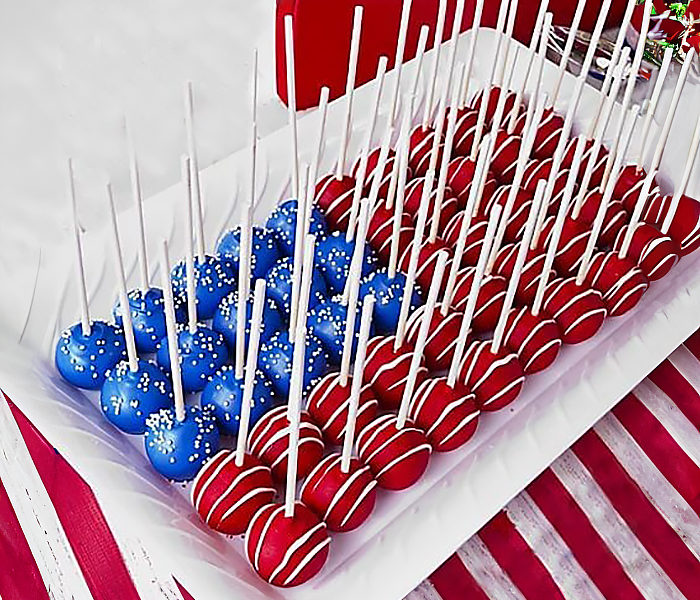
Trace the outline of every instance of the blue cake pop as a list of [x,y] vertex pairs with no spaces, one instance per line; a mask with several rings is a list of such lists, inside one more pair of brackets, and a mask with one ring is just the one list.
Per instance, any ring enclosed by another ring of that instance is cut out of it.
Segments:
[[[278,261],[274,267],[270,270],[266,278],[267,282],[267,296],[274,301],[283,317],[288,321],[291,309],[292,285],[292,274],[293,260],[287,256]],[[328,289],[324,277],[317,271],[313,271],[309,303],[309,307],[313,307],[324,300],[328,297]]]
[[[289,340],[288,331],[284,329],[261,346],[259,364],[260,369],[271,382],[277,394],[283,398],[288,398],[291,378],[293,358],[293,345]],[[319,340],[314,335],[307,335],[306,344],[304,378],[303,385],[305,390],[309,389],[324,375],[328,368],[329,360],[328,354]]]
[[66,381],[77,387],[92,390],[97,390],[103,385],[107,371],[112,368],[120,361],[126,358],[126,347],[123,331],[120,327],[101,321],[92,321],[90,335],[85,335],[81,323],[76,324],[62,332],[57,343],[55,353],[55,363],[59,372]]
[[[135,341],[139,351],[145,353],[154,353],[157,349],[158,343],[166,334],[165,318],[163,304],[163,291],[159,288],[151,287],[144,290],[140,288],[129,291],[128,296]],[[117,325],[122,326],[122,318],[118,300],[113,309],[113,316]],[[185,316],[184,305],[180,300],[175,308],[178,320],[182,320]]]
[[[360,299],[370,294],[374,295],[376,300],[373,321],[378,332],[382,334],[391,334],[395,332],[397,327],[407,278],[404,274],[397,271],[392,279],[389,278],[388,269],[384,268],[374,272],[364,279],[360,286]],[[422,304],[422,298],[414,285],[411,301],[411,311],[418,307]]]
[[[355,246],[355,240],[346,241],[346,232],[335,231],[317,243],[316,254],[316,264],[325,279],[329,289],[334,294],[343,293],[349,273]],[[372,272],[377,262],[376,257],[370,247],[365,246],[362,268],[362,277]]]
[[[214,375],[205,388],[200,399],[202,408],[211,410],[217,421],[221,432],[233,436],[237,436],[239,430],[241,409],[244,387],[244,378],[236,379],[234,366],[225,365]],[[272,384],[261,372],[257,370],[253,393],[250,416],[250,428],[254,425],[263,415],[275,405],[275,397]]]
[[149,361],[139,360],[136,372],[130,369],[128,361],[122,361],[109,371],[101,391],[100,401],[104,416],[120,430],[130,434],[143,434],[146,430],[146,418],[154,412],[173,406],[173,392],[170,380],[157,365]]
[[[251,279],[264,278],[268,271],[282,255],[274,235],[270,230],[264,227],[254,226],[252,230],[251,261]],[[229,230],[222,235],[217,246],[217,253],[230,259],[238,271],[238,266],[240,255],[240,240],[241,228],[238,226]]]
[[[192,334],[187,326],[178,325],[178,342],[182,375],[183,389],[187,392],[195,392],[203,390],[212,375],[225,364],[228,358],[228,351],[223,335],[199,323]],[[170,373],[170,360],[167,335],[160,341],[157,353],[157,363]]]
[[[338,296],[319,304],[309,311],[307,322],[308,331],[320,340],[329,355],[330,361],[334,364],[340,364],[343,350],[348,311],[348,307],[342,304],[341,297]],[[354,355],[359,334],[360,320],[359,314],[356,309],[356,317],[354,325],[355,333],[353,339],[353,345],[352,354]]]
[[147,455],[154,468],[166,478],[177,481],[185,481],[194,478],[204,463],[218,451],[220,443],[220,436],[212,411],[192,407],[185,407],[185,417],[183,421],[177,421],[174,409],[163,409],[150,415],[146,421],[145,446]]
[[[199,318],[203,320],[211,319],[220,301],[234,289],[236,284],[236,269],[231,260],[227,258],[218,258],[211,255],[206,255],[202,258],[194,256],[195,293],[197,304],[197,313]],[[172,269],[171,276],[176,296],[186,297],[187,281],[186,260],[182,260]]]
[[[221,301],[213,317],[212,328],[223,335],[233,357],[236,349],[238,292],[234,291]],[[263,310],[263,318],[261,326],[260,338],[262,343],[284,327],[284,320],[276,305],[270,298],[266,298]],[[247,315],[245,331],[246,345],[249,339],[253,305],[252,298],[247,304],[246,311]]]
[[[296,218],[298,203],[296,199],[288,199],[280,204],[272,211],[267,220],[266,227],[274,233],[281,252],[289,256],[293,256],[294,252],[296,229]],[[327,234],[328,228],[324,217],[320,210],[314,206],[311,210],[308,233],[315,234],[319,239]]]

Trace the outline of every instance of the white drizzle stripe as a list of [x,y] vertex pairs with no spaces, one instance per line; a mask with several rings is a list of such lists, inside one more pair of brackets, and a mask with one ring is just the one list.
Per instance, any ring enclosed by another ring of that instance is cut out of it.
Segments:
[[[262,494],[269,494],[273,496],[275,492],[275,488],[256,488],[253,489],[243,496],[228,509],[219,520],[218,523],[223,523],[227,519],[237,510],[247,502],[256,496]],[[211,511],[207,518],[207,523],[209,523],[212,514]]]
[[379,479],[400,463],[408,459],[413,455],[425,452],[430,455],[432,451],[432,448],[429,443],[424,443],[409,449],[389,462],[377,473],[376,478]]
[[[274,584],[277,577],[287,568],[295,553],[302,549],[305,544],[318,532],[325,528],[325,524],[321,522],[316,525],[307,531],[293,542],[288,548],[282,560],[269,577],[269,581]],[[291,576],[285,579],[285,583],[292,580]]]
[[323,541],[316,545],[311,551],[307,552],[305,556],[285,581],[284,584],[287,585],[314,559],[316,555],[323,551],[330,543],[330,538],[326,536]]

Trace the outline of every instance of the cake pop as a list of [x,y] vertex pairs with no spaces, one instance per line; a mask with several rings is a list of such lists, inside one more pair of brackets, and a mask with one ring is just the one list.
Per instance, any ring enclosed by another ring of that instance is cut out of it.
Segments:
[[[295,246],[296,224],[298,203],[298,199],[288,199],[277,206],[271,213],[266,222],[266,228],[271,231],[276,236],[276,240],[281,251],[288,256],[293,256]],[[318,236],[325,236],[329,230],[322,212],[317,207],[311,207],[309,222],[310,231]]]
[[255,399],[259,337],[262,320],[265,295],[265,280],[257,280],[253,304],[252,328],[239,407],[239,414],[236,419],[237,439],[235,451],[222,450],[200,470],[193,483],[191,494],[192,503],[204,522],[217,531],[232,535],[243,533],[258,510],[273,500],[275,492],[270,469],[246,451],[253,406],[260,405]]
[[[308,327],[313,336],[320,341],[328,355],[330,362],[336,365],[340,363],[343,346],[345,325],[350,308],[344,304],[340,295],[316,305],[309,311],[308,320]],[[356,327],[355,338],[358,332]]]
[[[220,259],[211,255],[205,255],[204,257],[196,256],[193,263],[197,308],[200,318],[206,320],[212,318],[220,301],[235,289],[235,272],[233,263],[225,258]],[[173,269],[171,276],[175,293],[182,297],[186,294],[187,267],[184,261],[180,261]]]
[[[281,256],[275,237],[271,231],[264,227],[254,226],[252,230],[251,276],[255,279],[264,278],[268,272]],[[217,245],[217,252],[219,256],[230,260],[232,265],[237,269],[240,256],[241,232],[241,225],[227,231],[221,236]]]
[[[151,413],[173,406],[173,392],[168,378],[155,364],[138,358],[133,327],[131,321],[130,312],[127,308],[123,313],[124,333],[127,351],[127,360],[119,362],[112,368],[108,370],[100,394],[100,402],[104,416],[120,430],[132,434],[142,434],[146,429],[146,419]],[[120,306],[128,306],[126,282],[116,214],[110,185],[108,183],[107,192],[119,286]]]
[[[358,527],[368,518],[374,507],[376,494],[375,490],[376,482],[372,476],[370,468],[351,456],[355,430],[362,430],[375,416],[368,413],[376,411],[376,399],[371,412],[372,405],[363,400],[363,368],[373,309],[374,298],[368,295],[363,302],[358,352],[351,385],[326,387],[340,391],[340,407],[333,410],[334,420],[342,427],[336,440],[343,445],[342,454],[333,453],[324,459],[308,477],[300,492],[302,501],[314,511],[325,522],[331,531],[349,531]],[[309,408],[313,413],[312,405],[321,413],[328,411],[329,403],[337,394],[322,396],[323,401],[316,403],[312,393]],[[345,373],[334,376],[334,382],[342,383]]]
[[[288,319],[291,311],[292,293],[292,281],[293,259],[286,257],[279,260],[276,264],[269,272],[266,278],[268,286],[268,296],[275,304],[281,315]],[[328,287],[324,278],[319,271],[313,273],[311,294],[309,303],[312,308],[326,299],[329,294]]]
[[491,168],[500,182],[505,183],[511,183],[514,177],[516,165],[522,141],[520,136],[513,134],[508,134],[506,130],[500,130],[497,135],[491,163]]
[[[347,240],[344,232],[336,231],[319,241],[316,248],[318,270],[323,276],[331,292],[335,294],[343,293],[349,272],[351,259],[355,246],[354,240]],[[363,276],[369,275],[376,263],[376,258],[371,248],[365,248],[362,269]]]
[[[498,275],[485,276],[479,288],[477,302],[472,321],[472,327],[475,331],[484,332],[494,329],[501,311],[506,292],[507,282],[504,278]],[[470,291],[473,284],[475,271],[475,267],[467,267],[458,272],[457,281],[455,287],[453,305],[455,310],[462,312],[467,303]]]
[[425,380],[416,391],[409,414],[414,423],[423,429],[434,451],[439,452],[447,452],[457,449],[466,443],[474,435],[478,422],[479,411],[474,401],[475,397],[464,385],[457,383],[453,386],[449,385],[447,377],[436,377]]
[[54,357],[57,370],[65,380],[76,387],[95,390],[104,384],[106,372],[127,356],[123,331],[120,327],[100,321],[91,321],[90,317],[83,261],[82,236],[78,221],[73,175],[72,162],[69,158],[67,184],[68,194],[71,205],[75,246],[77,257],[78,289],[81,308],[81,321],[62,332],[56,346]]
[[219,434],[214,417],[210,412],[193,406],[186,407],[184,402],[183,381],[181,373],[172,293],[168,281],[170,268],[166,242],[164,242],[162,271],[164,279],[165,305],[168,343],[170,358],[175,408],[162,409],[151,414],[146,420],[145,447],[147,456],[156,470],[165,477],[178,481],[185,481],[193,478],[205,462],[215,454],[219,447]]

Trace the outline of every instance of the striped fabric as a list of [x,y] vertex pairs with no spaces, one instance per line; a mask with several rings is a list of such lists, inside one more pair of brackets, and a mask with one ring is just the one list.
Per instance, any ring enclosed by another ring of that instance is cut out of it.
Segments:
[[695,334],[586,434],[405,599],[410,600],[457,600],[654,599],[700,599],[700,333]]

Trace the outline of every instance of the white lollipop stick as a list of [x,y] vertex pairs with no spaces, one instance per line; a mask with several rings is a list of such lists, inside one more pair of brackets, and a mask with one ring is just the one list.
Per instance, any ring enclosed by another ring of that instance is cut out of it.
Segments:
[[243,207],[243,216],[240,227],[239,250],[238,295],[238,300],[236,318],[236,354],[235,367],[236,379],[243,378],[245,347],[245,329],[247,316],[248,296],[248,288],[250,276],[251,258],[251,216],[248,207]]
[[691,48],[686,54],[678,79],[676,84],[671,102],[655,150],[650,166],[650,170],[654,170],[658,169],[660,164],[662,155],[666,145],[672,124],[689,70],[696,55],[695,49]]
[[[626,36],[633,11],[637,4],[637,0],[628,0],[626,8],[615,43],[600,91],[601,95],[605,96],[610,90],[614,75],[614,68],[616,64],[623,63],[623,73],[627,63],[620,59],[622,47]],[[591,121],[588,132],[588,137],[593,137],[595,133],[601,115],[602,103],[600,103],[595,116]],[[628,53],[630,48],[625,48]],[[633,70],[630,75],[634,74]]]
[[401,79],[407,33],[409,24],[412,0],[403,0],[402,9],[394,63],[394,68],[396,72],[391,98],[390,109],[388,113],[390,121],[394,121],[397,116],[396,111],[398,103],[398,97],[401,84]]
[[69,158],[67,162],[67,194],[71,203],[72,225],[75,242],[76,256],[76,269],[78,280],[78,288],[81,311],[81,328],[84,336],[91,336],[91,324],[88,300],[86,279],[83,259],[82,236],[79,224],[77,210],[77,202],[75,192],[72,159]]
[[429,33],[429,29],[428,25],[423,25],[420,31],[416,55],[415,58],[416,66],[412,82],[411,83],[410,99],[407,107],[412,118],[415,106],[415,102],[417,94],[424,58]]
[[398,148],[398,155],[395,160],[398,165],[398,177],[396,203],[394,207],[393,223],[388,272],[389,279],[393,279],[396,274],[398,258],[400,235],[408,167],[410,124],[410,112],[406,111],[404,117],[404,121]]
[[327,113],[330,90],[326,85],[321,88],[319,99],[319,126],[316,145],[313,158],[310,166],[309,187],[313,191],[310,197],[314,197],[315,193],[315,184],[317,179],[324,146],[326,122],[327,122]]
[[519,282],[529,249],[530,241],[536,225],[540,204],[543,202],[546,183],[541,180],[538,184],[532,204],[523,237],[520,243],[512,275],[510,278],[502,310],[496,327],[491,345],[491,353],[497,354],[502,345],[509,313],[512,307]]
[[181,159],[181,176],[186,192],[186,248],[185,264],[186,272],[186,288],[188,315],[188,328],[191,334],[195,334],[197,327],[196,289],[195,282],[193,224],[192,171],[189,157],[183,156]]
[[117,218],[112,192],[111,183],[106,183],[106,193],[110,212],[117,276],[119,287],[119,310],[121,314],[126,343],[128,361],[130,370],[134,372],[138,371],[138,356],[135,341],[126,281],[121,244],[119,234]]
[[483,12],[484,0],[477,0],[474,13],[473,20],[467,55],[466,69],[462,85],[462,89],[460,95],[460,106],[464,106],[468,102],[470,82],[473,68],[475,51],[476,46],[480,29]]
[[137,217],[137,229],[139,236],[139,249],[138,256],[141,287],[144,292],[149,288],[149,278],[145,224],[144,208],[138,163],[133,141],[128,124],[125,117],[125,123],[127,150],[129,165],[131,192],[134,205]]
[[[645,4],[643,20],[638,42],[635,52],[625,90],[621,107],[621,115],[616,129],[613,134],[610,151],[607,162],[603,182],[605,183],[610,175],[614,160],[615,155],[618,150],[619,139],[621,135],[624,122],[624,117],[630,104],[636,82],[637,76],[646,47],[646,41],[653,4],[652,0],[645,0]],[[656,169],[658,165],[651,168]]]
[[586,169],[583,176],[572,212],[572,218],[577,220],[589,189],[592,176],[598,163],[598,158],[604,137],[617,97],[621,83],[629,53],[629,48],[625,48],[621,56],[621,60],[614,70],[615,72],[609,96],[601,98],[603,106],[601,114],[602,120],[599,120],[600,127],[594,133],[594,142],[589,153]]
[[[257,113],[258,91],[258,51],[256,47],[254,51],[252,75],[251,112],[252,116],[251,123],[250,170],[249,189],[249,196],[248,211],[251,213],[256,203],[256,180],[257,158]],[[252,214],[248,214],[250,218],[252,222]]]
[[416,277],[419,257],[422,244],[427,216],[430,195],[435,176],[435,171],[429,170],[426,176],[423,189],[414,236],[411,245],[411,251],[407,276],[399,317],[394,347],[395,350],[401,347],[404,338]]
[[414,348],[407,378],[397,417],[396,428],[401,430],[406,422],[417,379],[421,361],[423,357],[433,315],[446,265],[448,253],[445,249],[439,252],[426,303],[421,318],[421,324]]
[[522,101],[537,52],[539,41],[541,37],[545,20],[545,15],[549,4],[549,0],[542,0],[539,9],[530,44],[527,51],[527,64],[523,79],[516,92],[514,104],[508,119],[508,133],[512,134],[514,130]]
[[476,202],[478,192],[482,178],[486,176],[487,167],[486,163],[488,156],[488,144],[482,144],[475,169],[474,177],[465,209],[451,266],[441,306],[441,313],[443,317],[447,316],[453,300],[455,287],[465,248],[468,232],[471,226],[473,215],[473,208]]
[[365,246],[370,202],[365,198],[362,202],[360,213],[358,234],[356,241],[346,288],[348,296],[346,304],[347,308],[347,313],[340,372],[340,380],[341,386],[346,387],[349,376],[355,330],[356,311],[358,302],[359,290]]
[[[377,72],[374,80],[375,88],[375,92],[369,125],[367,129],[365,142],[361,154],[356,175],[347,236],[346,240],[350,241],[354,235],[354,230],[356,223],[359,204],[365,184],[368,164],[368,158],[371,151],[372,140],[375,132],[388,60],[386,56],[380,56],[378,63]],[[383,171],[379,173],[378,168],[375,172],[375,179],[383,177]]]
[[360,396],[362,388],[367,347],[375,302],[375,297],[371,295],[366,295],[363,301],[359,336],[348,408],[348,417],[344,432],[341,459],[341,471],[345,473],[349,472],[351,458]]
[[286,81],[287,93],[287,102],[288,122],[290,129],[291,155],[292,177],[291,186],[292,197],[298,198],[301,192],[299,174],[299,162],[296,97],[295,57],[294,44],[293,19],[292,14],[284,16],[285,44]]
[[246,451],[252,399],[258,362],[259,343],[263,316],[263,311],[266,294],[266,279],[258,279],[255,284],[250,337],[246,363],[245,374],[238,435],[237,439],[235,463],[238,467],[242,467]]
[[356,80],[356,75],[360,40],[362,27],[363,7],[359,5],[355,7],[349,59],[348,71],[346,84],[345,113],[341,135],[341,140],[336,175],[336,179],[341,179],[344,173],[347,150],[350,134],[350,129],[352,117],[353,101],[353,97]]
[[[302,284],[302,300],[299,306],[300,311],[296,320],[297,327],[294,345],[292,370],[288,406],[289,436],[289,451],[287,459],[287,475],[285,499],[285,513],[286,517],[293,516],[296,489],[301,401],[306,358],[306,351],[307,314],[309,291],[311,283],[314,257],[313,252],[307,252],[304,257]],[[307,247],[315,248],[315,236],[310,234],[306,238]]]
[[168,254],[168,245],[166,240],[162,240],[162,282],[164,298],[164,308],[170,365],[171,369],[174,398],[175,415],[177,420],[181,422],[185,420],[185,406],[180,363],[179,354],[178,338],[173,296],[170,278],[170,262]]
[[552,269],[558,246],[566,219],[569,207],[575,188],[579,171],[587,140],[583,134],[578,137],[573,160],[566,183],[563,195],[552,230],[542,271],[531,310],[531,315],[538,316],[543,303],[545,290],[549,280],[549,275]]
[[389,153],[391,149],[391,140],[393,135],[394,129],[391,123],[387,123],[387,126],[381,144],[378,160],[369,195],[370,203],[372,207],[376,206],[381,185],[382,179],[382,174],[384,173]]
[[660,95],[664,87],[665,80],[674,55],[674,50],[671,46],[665,49],[662,64],[658,72],[652,94],[648,104],[639,145],[639,155],[637,159],[637,170],[643,169],[643,162],[648,150],[647,146],[649,139],[649,135]]
[[[578,285],[582,285],[585,280],[596,244],[601,231],[609,203],[613,193],[616,181],[616,177],[610,177],[605,188],[600,205],[593,223],[587,244],[580,263],[576,281]],[[626,148],[629,144],[639,110],[639,106],[634,105],[626,118],[624,136],[622,147]],[[619,152],[616,158],[612,173],[617,174],[620,169],[624,152]]]
[[203,258],[205,251],[202,196],[199,174],[198,158],[196,146],[194,122],[193,97],[192,81],[186,81],[184,88],[185,116],[185,122],[188,152],[190,162],[189,167],[192,172],[190,185],[192,197],[195,204],[197,221],[197,255],[201,258]]
[[500,57],[501,47],[503,40],[503,33],[506,22],[509,2],[504,1],[500,5],[496,27],[496,44],[489,74],[482,90],[482,99],[480,105],[470,157],[475,162],[478,153],[478,149],[484,130],[491,90],[493,85],[496,74],[498,58]]
[[668,232],[674,219],[681,197],[685,192],[689,180],[698,154],[698,148],[700,145],[700,115],[697,122],[682,177],[671,200],[668,211],[661,228],[661,232],[666,235]]
[[[443,93],[446,98],[449,93],[449,89],[453,84],[454,72],[456,64],[459,37],[465,9],[465,0],[457,0],[451,35],[449,42],[448,67],[448,72],[443,85]],[[461,89],[463,75],[461,75],[456,85]]]
[[652,170],[647,175],[643,183],[639,196],[637,200],[619,251],[620,258],[624,258],[627,256],[634,234],[641,219],[642,212],[646,205],[652,187],[654,183],[654,178],[657,172]]
[[558,74],[557,79],[552,96],[552,106],[556,105],[563,80],[568,64],[578,30],[586,4],[586,0],[579,0],[572,20],[567,38],[558,67]]
[[544,69],[544,65],[546,61],[546,53],[552,25],[553,14],[548,11],[545,15],[542,34],[539,41],[539,45],[537,51],[537,73],[536,73],[534,90],[530,97],[529,104],[532,104],[533,100],[540,97],[542,85]]
[[[298,198],[297,205],[297,214],[295,226],[295,245],[293,258],[291,279],[292,289],[289,332],[290,341],[294,341],[297,327],[296,323],[299,301],[300,285],[302,274],[301,270],[304,263],[304,257],[306,253],[304,247],[305,237],[307,233],[305,219],[299,217],[306,214],[307,203],[311,200],[304,194]],[[304,165],[301,176],[302,182],[302,190],[307,188],[309,165]],[[313,247],[309,251],[313,253]]]
[[491,250],[502,209],[497,203],[490,212],[489,219],[482,248],[479,257],[474,273],[472,283],[463,316],[453,358],[448,375],[448,384],[451,388],[455,386],[459,372],[461,359],[465,349],[466,343],[477,302],[478,296],[485,273],[486,266]]
[[447,5],[447,0],[439,0],[436,26],[433,47],[434,60],[430,69],[428,89],[424,110],[422,125],[422,129],[426,130],[429,126],[432,113],[433,102],[435,95],[437,81],[438,69],[441,55]]
[[[496,79],[497,84],[502,88],[505,81],[506,66],[509,64],[510,51],[512,46],[514,26],[518,8],[518,0],[510,0],[510,5],[507,23],[505,33],[504,45],[501,49],[502,55],[502,59],[497,60],[498,68]],[[502,89],[501,96],[506,93]]]
[[[450,103],[450,110],[447,129],[439,173],[437,193],[432,220],[430,238],[434,241],[437,236],[441,212],[447,185],[448,167],[452,157],[453,144],[456,130],[458,105],[461,82],[465,72],[465,67],[463,63],[459,71],[459,76],[454,83]],[[441,112],[445,112],[444,106],[441,105]]]
[[[386,208],[391,209],[397,196],[397,189],[401,194],[405,194],[405,186],[407,175],[408,163],[410,150],[409,146],[411,129],[411,114],[409,110],[404,110],[399,131],[399,138],[396,145],[395,158],[392,170],[389,187],[386,199]],[[406,156],[405,163],[401,161],[400,156],[402,144],[406,144]],[[407,102],[405,108],[411,103]],[[402,143],[405,134],[406,138]]]

